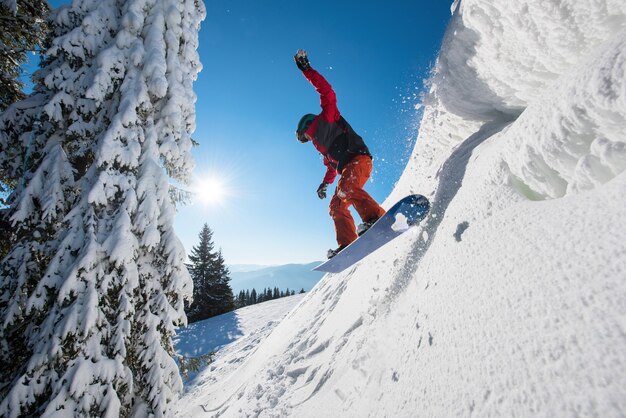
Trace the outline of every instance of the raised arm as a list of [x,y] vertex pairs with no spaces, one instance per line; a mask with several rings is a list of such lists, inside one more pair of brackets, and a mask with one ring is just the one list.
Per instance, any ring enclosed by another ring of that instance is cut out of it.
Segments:
[[315,70],[311,68],[303,72],[304,76],[310,81],[320,95],[320,102],[322,110],[322,115],[328,122],[335,122],[339,120],[340,114],[337,105],[336,95],[331,86],[324,77]]
[[324,77],[315,70],[311,68],[308,58],[305,51],[299,50],[294,58],[298,67],[303,73],[303,74],[316,89],[320,96],[320,102],[322,110],[321,114],[324,119],[330,122],[336,122],[340,117],[340,113],[337,107],[336,95],[332,87]]

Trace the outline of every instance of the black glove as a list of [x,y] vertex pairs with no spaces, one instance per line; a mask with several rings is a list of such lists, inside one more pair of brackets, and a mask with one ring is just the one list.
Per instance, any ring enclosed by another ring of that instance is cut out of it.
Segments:
[[299,49],[294,57],[294,59],[298,67],[301,71],[304,71],[312,68],[310,64],[305,50]]
[[329,184],[323,183],[321,183],[317,190],[318,197],[321,199],[325,199],[326,197],[326,193],[328,185]]

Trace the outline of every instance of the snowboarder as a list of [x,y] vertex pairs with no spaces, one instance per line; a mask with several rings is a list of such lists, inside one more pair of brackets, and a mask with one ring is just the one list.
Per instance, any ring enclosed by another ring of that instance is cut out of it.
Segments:
[[[324,179],[316,191],[320,199],[324,199],[329,185],[333,183],[339,173],[340,179],[329,205],[329,213],[334,222],[338,247],[328,251],[328,259],[333,257],[355,240],[379,219],[386,212],[363,188],[372,171],[372,157],[362,138],[358,135],[341,115],[337,107],[335,92],[325,78],[312,68],[305,50],[298,50],[294,58],[298,67],[320,95],[322,112],[318,115],[306,114],[299,121],[296,132],[297,139],[302,143],[312,141],[314,146],[324,157],[324,164],[327,168]],[[349,209],[352,204],[363,221],[357,230]]]

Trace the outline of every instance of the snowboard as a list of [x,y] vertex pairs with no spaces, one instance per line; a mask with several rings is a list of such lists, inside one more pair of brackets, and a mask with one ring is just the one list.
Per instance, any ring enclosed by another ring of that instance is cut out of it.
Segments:
[[340,272],[353,265],[384,245],[405,232],[411,227],[416,225],[425,218],[430,208],[430,204],[427,198],[421,195],[409,195],[392,206],[381,218],[356,240],[332,258],[314,268],[313,270],[334,273]]

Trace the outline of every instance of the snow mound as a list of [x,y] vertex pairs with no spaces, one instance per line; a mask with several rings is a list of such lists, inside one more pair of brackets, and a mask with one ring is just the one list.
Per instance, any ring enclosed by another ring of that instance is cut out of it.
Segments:
[[459,11],[454,16],[444,39],[443,47],[438,62],[438,73],[435,81],[438,95],[447,109],[467,118],[483,119],[487,115],[495,115],[499,112],[518,115],[541,95],[543,90],[574,66],[600,44],[609,39],[625,25],[626,5],[622,0],[592,1],[569,0],[557,1],[541,1],[533,0],[510,2],[504,6],[497,0],[463,1]]
[[452,4],[453,17],[442,46],[414,152],[397,186],[384,204],[388,207],[407,193],[423,193],[431,200],[431,214],[424,222],[344,273],[326,276],[236,370],[192,396],[180,415],[261,416],[273,417],[368,416],[621,416],[626,409],[626,238],[626,151],[626,72],[626,2],[609,0],[589,2],[528,0],[517,2],[465,0]]
[[[510,168],[515,187],[529,198],[554,198],[594,188],[605,183],[624,171],[626,167],[626,139],[623,134],[626,123],[626,28],[608,41],[597,46],[595,51],[559,78],[532,104],[525,111],[507,133],[510,143],[503,150],[503,159]],[[528,132],[537,133],[528,137]]]

